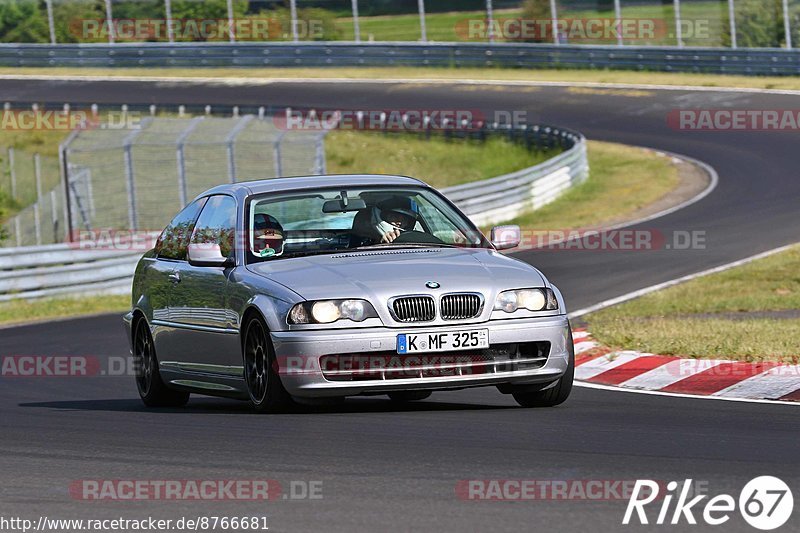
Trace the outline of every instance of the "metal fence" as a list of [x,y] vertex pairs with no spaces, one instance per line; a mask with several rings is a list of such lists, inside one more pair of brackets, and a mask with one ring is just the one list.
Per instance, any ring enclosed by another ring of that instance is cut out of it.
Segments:
[[20,45],[0,44],[0,66],[15,67],[230,67],[261,67],[402,66],[552,68],[602,68],[649,71],[695,72],[752,75],[800,75],[800,50],[702,48],[589,46],[497,43],[492,45],[476,43],[376,43],[372,45],[330,42],[326,43],[279,43],[195,44],[177,43],[170,45],[156,43],[105,45]]
[[[477,224],[481,226],[507,221],[523,211],[540,207],[552,201],[570,187],[587,179],[589,170],[585,139],[580,133],[546,125],[532,125],[517,128],[494,124],[461,134],[465,137],[485,138],[490,135],[504,135],[531,148],[560,148],[565,151],[543,163],[506,175],[478,182],[446,188],[442,192],[464,211]],[[0,301],[18,298],[37,298],[63,295],[105,292],[124,293],[129,291],[132,276],[141,251],[133,252],[127,247],[106,250],[93,248],[81,249],[79,244],[58,244],[49,246],[0,249]],[[125,224],[124,216],[119,220]]]
[[[509,12],[496,13],[495,7],[511,8],[511,17],[532,19],[538,24],[551,24],[552,28],[545,37],[555,45],[567,44],[573,21],[579,17],[610,18],[616,31],[616,44],[623,47],[626,43],[623,27],[629,22],[651,19],[660,22],[662,34],[679,47],[683,46],[685,38],[691,38],[698,19],[711,18],[727,32],[729,47],[735,49],[741,40],[747,45],[766,33],[770,42],[781,41],[784,48],[791,49],[794,22],[798,15],[798,5],[788,0],[770,0],[762,5],[752,0],[722,0],[715,6],[709,1],[710,9],[698,10],[696,1],[616,0],[612,2],[588,2],[577,0],[538,0],[525,11],[523,2],[510,2],[506,0],[485,0],[482,10],[474,11],[481,4],[469,3],[471,9],[463,10],[454,2],[450,9],[460,11],[483,24],[482,38],[486,43],[504,39],[502,25],[497,22]],[[129,38],[127,28],[137,28],[133,40],[159,40],[171,43],[185,39],[183,28],[187,21],[179,3],[176,14],[171,0],[157,0],[133,10],[117,1],[117,12],[111,0],[104,0],[104,18],[97,18],[97,6],[79,6],[71,10],[62,8],[70,0],[44,0],[44,11],[40,8],[41,2],[29,2],[34,8],[27,13],[30,19],[46,19],[48,34],[18,31],[16,39],[33,39],[57,45],[59,38],[82,42],[100,39],[112,44]],[[261,40],[286,39],[296,42],[305,39],[320,40],[331,37],[309,30],[309,23],[318,22],[321,28],[325,20],[313,20],[321,16],[319,11],[305,11],[297,7],[318,8],[321,3],[298,0],[288,0],[288,12],[265,8],[275,7],[274,3],[255,0],[245,2],[226,0],[226,13],[220,18],[217,6],[200,6],[186,12],[214,24],[213,36],[205,35],[201,37],[230,41],[255,40],[252,29],[253,20],[272,20],[277,29],[264,24],[266,35]],[[433,16],[427,12],[425,0],[416,0],[417,23],[405,35],[406,39],[427,42],[441,21],[428,21]],[[350,21],[340,20],[334,24],[353,26],[347,30],[356,43],[362,40],[363,28],[369,22],[359,17],[359,0],[352,0],[349,5]],[[370,41],[377,37],[366,29]],[[361,8],[374,7],[362,1]],[[325,17],[334,17],[339,13],[329,12]],[[131,13],[136,13],[137,18],[129,19]],[[241,23],[248,20],[252,22],[242,27]],[[760,16],[765,19],[752,24]],[[340,4],[337,12],[345,6]]]
[[64,202],[63,197],[63,189],[59,187],[60,180],[58,158],[49,157],[36,153],[32,154],[16,150],[11,146],[0,151],[4,157],[0,179],[0,187],[14,203],[25,206],[16,216],[2,225],[9,238],[8,243],[20,245],[24,244],[37,245],[61,242],[64,236],[63,217]]
[[[289,175],[323,174],[325,170],[324,149],[324,131],[285,131],[266,115],[244,115],[225,118],[202,115],[194,117],[145,117],[134,122],[132,113],[118,123],[124,127],[114,128],[103,122],[95,129],[75,130],[61,146],[61,158],[64,172],[63,181],[44,191],[37,171],[37,200],[3,225],[10,236],[8,244],[19,246],[62,242],[67,232],[103,228],[140,231],[162,228],[173,215],[198,194],[220,183]],[[69,191],[69,203],[64,198],[65,182]],[[15,171],[15,184],[20,180]]]

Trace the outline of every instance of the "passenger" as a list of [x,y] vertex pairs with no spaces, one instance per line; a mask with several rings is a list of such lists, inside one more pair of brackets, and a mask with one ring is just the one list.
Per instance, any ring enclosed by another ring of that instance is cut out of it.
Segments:
[[253,233],[253,254],[260,257],[271,257],[283,254],[284,242],[284,230],[278,220],[270,215],[261,213],[254,214]]

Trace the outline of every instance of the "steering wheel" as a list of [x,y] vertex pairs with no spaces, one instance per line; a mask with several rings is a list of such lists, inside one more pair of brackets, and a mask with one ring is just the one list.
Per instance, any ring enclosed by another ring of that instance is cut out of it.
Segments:
[[411,230],[400,234],[392,243],[404,244],[446,244],[442,240],[431,234],[419,231]]

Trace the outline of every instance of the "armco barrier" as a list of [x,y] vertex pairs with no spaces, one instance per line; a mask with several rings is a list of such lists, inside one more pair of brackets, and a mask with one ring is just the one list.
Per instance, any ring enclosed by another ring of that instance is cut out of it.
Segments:
[[[585,138],[579,133],[550,126],[530,126],[514,129],[496,126],[491,129],[496,134],[504,134],[531,142],[535,140],[562,146],[566,149],[555,157],[537,165],[509,174],[477,182],[446,188],[441,191],[480,226],[506,221],[526,209],[537,208],[553,200],[569,187],[586,179],[589,173]],[[132,276],[142,251],[88,249],[69,244],[55,244],[35,247],[0,248],[0,302],[18,298],[30,299],[73,294],[107,293],[125,293],[130,291]]]
[[172,43],[62,44],[0,44],[0,66],[15,67],[206,67],[376,66],[516,67],[587,68],[716,73],[754,75],[800,75],[800,49],[766,49],[694,48],[579,45],[560,45],[533,43],[427,43],[383,42],[379,43],[317,42],[299,43],[271,42],[267,43]]
[[141,252],[92,250],[77,249],[68,244],[56,244],[37,247],[5,248],[0,250],[0,302],[18,298],[30,299],[63,295],[108,292],[120,293],[129,292],[133,273]]
[[581,134],[561,129],[544,126],[539,128],[552,138],[559,138],[568,149],[557,156],[542,163],[516,172],[482,181],[449,187],[441,191],[464,212],[478,227],[508,221],[525,210],[536,209],[553,200],[568,188],[585,180],[589,172],[585,140]]

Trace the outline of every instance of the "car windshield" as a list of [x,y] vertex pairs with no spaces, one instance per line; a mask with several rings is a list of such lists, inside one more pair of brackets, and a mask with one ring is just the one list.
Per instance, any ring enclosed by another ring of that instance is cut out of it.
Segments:
[[335,189],[306,190],[292,193],[259,195],[250,199],[247,213],[249,261],[253,262],[309,255],[336,253],[349,250],[366,249],[429,247],[490,247],[489,243],[467,218],[455,209],[438,194],[430,189],[414,187],[403,188],[378,187],[347,189],[340,187]]

